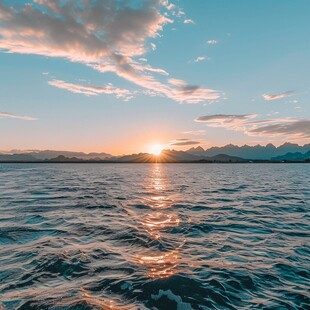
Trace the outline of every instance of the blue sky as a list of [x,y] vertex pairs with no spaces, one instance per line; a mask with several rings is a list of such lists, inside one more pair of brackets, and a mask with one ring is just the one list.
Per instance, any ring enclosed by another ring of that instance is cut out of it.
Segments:
[[19,149],[45,149],[95,151],[102,151],[118,154],[145,151],[154,143],[182,149],[200,145],[206,147],[231,143],[238,144],[266,144],[270,142],[277,145],[287,141],[304,144],[310,141],[310,67],[309,54],[310,4],[308,0],[291,1],[285,0],[233,1],[227,0],[163,1],[159,0],[129,1],[129,6],[122,1],[85,1],[85,7],[78,1],[49,1],[45,0],[27,1],[0,1],[0,150]]

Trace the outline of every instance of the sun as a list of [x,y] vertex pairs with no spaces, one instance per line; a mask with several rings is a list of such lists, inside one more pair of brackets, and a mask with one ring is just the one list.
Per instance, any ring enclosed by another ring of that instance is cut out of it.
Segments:
[[154,155],[159,156],[164,148],[164,146],[159,144],[154,144],[150,146],[149,152]]

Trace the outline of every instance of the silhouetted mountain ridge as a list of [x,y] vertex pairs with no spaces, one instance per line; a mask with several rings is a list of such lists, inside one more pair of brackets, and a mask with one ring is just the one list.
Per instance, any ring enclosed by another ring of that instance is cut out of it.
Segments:
[[96,159],[100,160],[112,157],[112,155],[104,152],[98,153],[93,152],[89,153],[80,152],[64,151],[47,150],[37,151],[26,151],[12,150],[11,152],[7,152],[7,153],[2,155],[13,155],[24,156],[26,159],[26,156],[31,156],[36,160],[48,160],[53,159],[59,156],[64,156],[68,158],[72,158],[75,157],[79,159],[88,160]]
[[221,154],[225,154],[231,156],[235,156],[246,159],[257,160],[269,160],[275,157],[284,155],[289,152],[299,152],[304,153],[310,150],[310,144],[306,144],[300,147],[298,144],[289,143],[285,143],[281,146],[277,147],[270,143],[265,146],[258,145],[252,146],[246,145],[240,146],[229,144],[223,147],[212,147],[205,150],[201,147],[192,148],[187,151],[188,153],[199,156],[215,156]]
[[309,151],[305,153],[304,154],[300,152],[293,152],[295,153],[289,152],[285,154],[286,155],[279,156],[272,158],[272,160],[279,161],[304,161],[308,159],[310,159],[310,151]]
[[132,154],[120,156],[113,156],[106,153],[90,153],[62,151],[53,151],[49,150],[41,151],[31,151],[23,153],[19,150],[17,154],[0,154],[0,161],[3,162],[68,162],[96,162],[135,163],[142,163],[165,162],[169,163],[186,162],[211,162],[238,163],[256,161],[306,161],[310,156],[310,143],[303,146],[290,143],[286,143],[278,147],[271,144],[264,146],[259,145],[253,146],[243,145],[245,146],[238,146],[230,144],[223,147],[213,147],[206,150],[199,146],[186,151],[168,150],[170,149],[163,150],[160,156],[146,153]]

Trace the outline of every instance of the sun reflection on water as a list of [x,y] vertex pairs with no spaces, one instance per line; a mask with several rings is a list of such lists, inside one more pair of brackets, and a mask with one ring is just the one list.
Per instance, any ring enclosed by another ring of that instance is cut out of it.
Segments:
[[[144,187],[148,192],[142,198],[145,204],[151,209],[144,217],[139,217],[140,222],[144,229],[152,238],[160,241],[163,237],[167,238],[167,229],[177,227],[180,225],[181,221],[177,212],[172,210],[173,206],[176,202],[176,197],[169,193],[169,182],[172,182],[165,177],[163,164],[158,163],[153,165],[152,170],[148,178],[145,180]],[[167,278],[177,273],[177,270],[181,260],[181,255],[178,246],[176,249],[158,253],[158,251],[136,256],[136,262],[146,268],[148,277],[153,278]]]
[[150,255],[146,255],[138,257],[138,263],[146,267],[148,271],[147,273],[148,277],[153,278],[166,278],[171,276],[177,273],[176,269],[178,268],[179,262],[182,259],[178,250],[172,250],[172,251],[164,253]]
[[161,235],[159,231],[169,228],[176,227],[179,225],[180,221],[177,214],[173,213],[174,214],[165,214],[161,212],[156,212],[152,213],[149,213],[145,218],[142,224],[146,231],[155,239],[159,239]]

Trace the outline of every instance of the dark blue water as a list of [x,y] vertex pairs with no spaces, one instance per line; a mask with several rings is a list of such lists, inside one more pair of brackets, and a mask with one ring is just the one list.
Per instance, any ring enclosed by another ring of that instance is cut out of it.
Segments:
[[250,309],[310,309],[309,289],[310,285],[310,165],[305,164],[66,164],[1,164],[0,172],[0,308],[9,309]]

